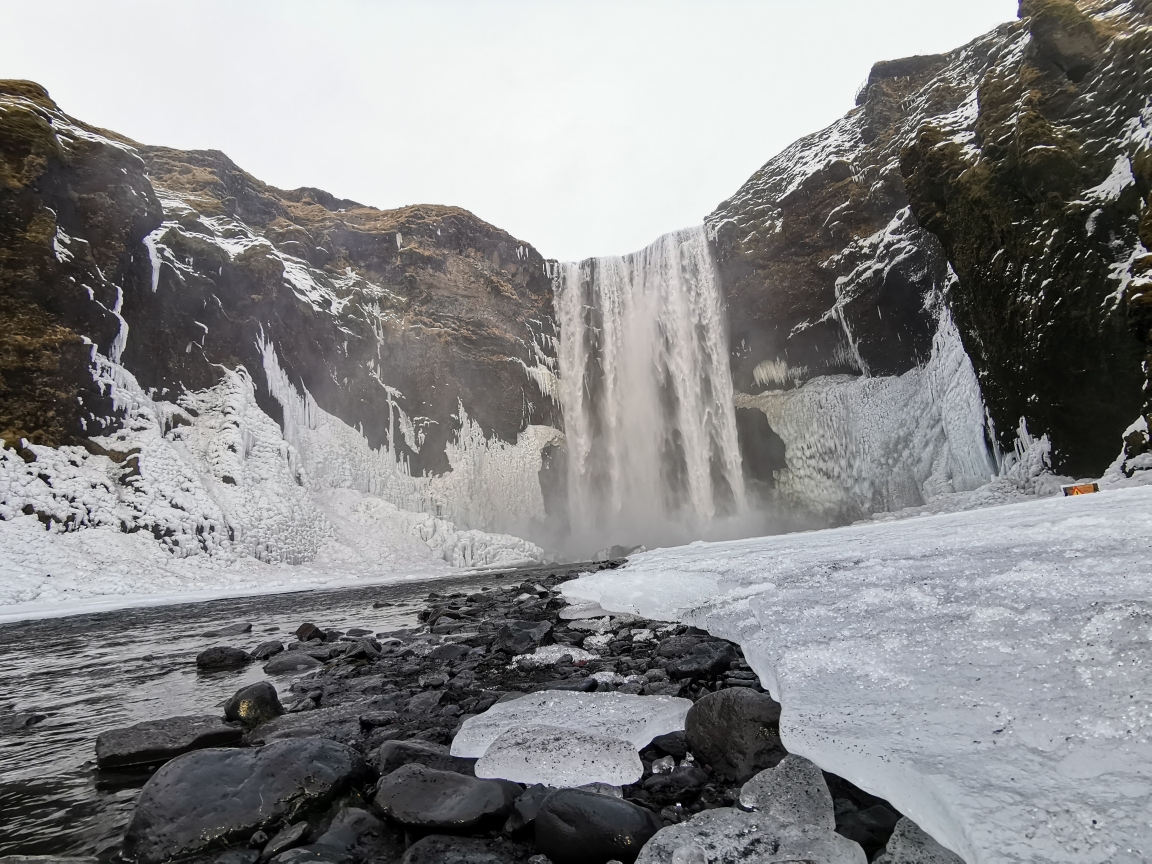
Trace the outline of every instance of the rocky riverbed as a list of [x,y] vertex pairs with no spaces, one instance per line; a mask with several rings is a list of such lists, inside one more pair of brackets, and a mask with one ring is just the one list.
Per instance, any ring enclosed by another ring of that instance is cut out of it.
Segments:
[[537,571],[520,585],[428,593],[417,626],[387,631],[352,626],[341,631],[322,620],[303,621],[287,640],[254,633],[246,621],[222,627],[191,663],[214,675],[235,675],[238,688],[218,715],[161,717],[101,733],[93,745],[103,779],[149,772],[115,856],[135,864],[153,864],[174,859],[231,864],[357,864],[370,861],[441,864],[513,862],[599,864],[615,860],[648,862],[811,861],[827,864],[881,860],[887,864],[955,860],[883,801],[785,751],[778,734],[779,707],[761,687],[736,646],[695,629],[568,605],[557,588],[580,571]]

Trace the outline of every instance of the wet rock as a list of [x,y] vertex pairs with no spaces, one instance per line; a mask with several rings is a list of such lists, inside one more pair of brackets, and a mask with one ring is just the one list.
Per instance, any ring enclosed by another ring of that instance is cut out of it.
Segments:
[[295,632],[297,639],[301,642],[307,642],[316,639],[323,641],[327,638],[327,634],[317,626],[311,623],[303,623]]
[[275,656],[262,668],[265,673],[271,675],[285,674],[317,668],[323,666],[322,662],[301,651],[286,651]]
[[896,813],[883,805],[878,804],[860,811],[842,814],[837,821],[836,832],[861,845],[868,854],[872,855],[885,847],[901,817]]
[[281,854],[276,859],[277,864],[354,864],[360,862],[395,862],[402,856],[404,846],[403,838],[392,828],[376,816],[363,809],[355,807],[343,807],[333,818],[327,830],[310,845],[297,848]]
[[497,632],[495,644],[497,648],[501,648],[513,654],[522,654],[530,652],[544,641],[552,629],[552,623],[545,621],[538,622],[534,621],[510,620],[504,622]]
[[439,749],[425,742],[405,741],[388,741],[381,745],[374,755],[371,761],[381,775],[386,775],[407,764],[415,764],[439,771],[453,772],[469,776],[475,776],[476,759],[452,756],[444,749]]
[[765,815],[725,808],[704,811],[685,822],[661,829],[643,848],[636,864],[688,864],[698,862],[801,862],[808,864],[866,864],[867,858],[860,846],[827,829],[808,826],[784,825]]
[[699,788],[708,783],[710,778],[707,773],[697,766],[691,765],[665,773],[655,774],[644,781],[643,788],[647,791],[657,793],[667,793]]
[[253,660],[251,655],[239,648],[223,646],[215,646],[202,651],[197,655],[196,662],[198,668],[208,670],[235,668],[245,665]]
[[468,655],[470,650],[468,646],[454,643],[449,643],[438,646],[430,651],[428,655],[429,659],[437,661],[448,662],[454,662],[459,660]]
[[225,704],[225,716],[228,720],[242,722],[248,729],[282,716],[285,712],[278,698],[276,688],[268,682],[262,681],[238,690]]
[[424,715],[429,713],[438,707],[444,696],[443,691],[437,690],[428,690],[418,694],[410,699],[406,704],[404,709],[408,714]]
[[217,638],[225,636],[241,635],[251,632],[252,628],[252,623],[239,623],[215,630],[206,632],[200,635],[206,638]]
[[565,789],[554,792],[546,798],[535,819],[535,839],[538,850],[556,864],[605,864],[610,860],[633,861],[641,849],[661,828],[661,820],[650,811],[616,798],[576,789]]
[[355,638],[372,635],[373,631],[363,628],[350,628],[345,635],[349,637],[355,637]]
[[521,851],[506,841],[500,840],[488,840],[440,835],[430,835],[419,840],[409,848],[402,859],[400,864],[515,864],[525,859]]
[[485,822],[505,819],[511,812],[513,803],[522,791],[516,784],[498,780],[481,780],[448,771],[439,771],[419,765],[408,764],[380,779],[373,802],[378,810],[401,824],[422,829],[460,831],[472,829]]
[[373,638],[362,638],[351,644],[344,652],[344,657],[351,659],[374,660],[382,656],[381,647],[377,641]]
[[10,733],[30,728],[46,719],[47,715],[36,712],[20,712],[0,717],[0,733]]
[[675,731],[664,735],[657,736],[652,740],[651,744],[664,753],[675,757],[682,760],[688,752],[688,746],[687,739],[683,731]]
[[367,766],[353,749],[329,740],[312,738],[274,742],[258,749],[242,750],[211,749],[188,753],[166,764],[145,784],[124,838],[123,855],[126,861],[147,864],[196,854],[219,844],[245,841],[253,832],[286,820],[295,820],[312,809],[324,806],[367,773]]
[[883,854],[874,859],[874,864],[963,864],[963,859],[938,843],[915,823],[905,817],[900,819],[894,829]]
[[248,848],[250,849],[231,849],[218,856],[215,860],[215,864],[256,864],[260,859],[260,852],[256,849]]
[[833,802],[828,786],[820,769],[808,760],[793,754],[788,754],[775,767],[758,773],[741,788],[739,800],[742,807],[764,813],[780,822],[817,826],[833,830],[836,826]]
[[270,859],[291,848],[299,845],[304,839],[309,827],[307,821],[301,821],[286,826],[270,839],[260,855],[265,859]]
[[708,642],[695,645],[687,654],[674,659],[665,666],[668,676],[673,679],[696,678],[713,678],[725,671],[737,655],[733,646],[725,642]]
[[760,770],[774,766],[787,754],[779,738],[780,705],[766,694],[757,693],[745,688],[733,688],[707,694],[696,702],[688,713],[685,722],[685,735],[691,751],[697,759],[725,780],[744,783]]
[[254,659],[258,661],[266,660],[284,650],[284,646],[281,642],[273,640],[261,643],[251,652]]
[[673,636],[660,641],[657,650],[657,656],[673,659],[685,655],[703,641],[702,637],[694,636]]
[[159,720],[145,721],[126,728],[102,732],[96,739],[96,755],[98,767],[103,768],[158,764],[194,750],[223,747],[240,743],[243,733],[242,729],[213,716],[181,716]]
[[538,783],[526,789],[516,800],[513,805],[513,811],[504,827],[505,834],[514,834],[528,827],[535,819],[545,800],[555,789]]

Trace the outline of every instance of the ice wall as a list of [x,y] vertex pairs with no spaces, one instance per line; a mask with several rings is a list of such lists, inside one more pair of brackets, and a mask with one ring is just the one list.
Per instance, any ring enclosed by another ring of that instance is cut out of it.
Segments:
[[785,499],[831,520],[857,519],[875,512],[899,510],[924,504],[945,493],[972,491],[989,481],[998,471],[986,444],[984,406],[975,374],[947,308],[939,303],[937,332],[927,364],[896,377],[823,376],[794,389],[735,396],[737,406],[762,410],[772,428],[784,441],[786,466],[777,476],[777,489]]
[[734,418],[726,320],[704,227],[668,233],[639,253],[560,265],[555,300],[560,331],[558,392],[564,412],[568,454],[569,510],[575,544],[666,543],[698,535],[714,519],[738,515],[747,508]]

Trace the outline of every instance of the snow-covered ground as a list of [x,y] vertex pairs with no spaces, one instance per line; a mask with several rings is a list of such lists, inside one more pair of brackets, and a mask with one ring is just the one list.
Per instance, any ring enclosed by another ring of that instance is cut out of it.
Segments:
[[764,684],[783,705],[781,731],[786,747],[889,801],[970,864],[989,862],[1143,862],[1152,856],[1152,487],[1106,489],[1098,495],[1053,498],[804,533],[659,550],[636,556],[622,569],[590,575],[563,586],[572,601],[596,601],[606,609],[687,622],[740,643]]

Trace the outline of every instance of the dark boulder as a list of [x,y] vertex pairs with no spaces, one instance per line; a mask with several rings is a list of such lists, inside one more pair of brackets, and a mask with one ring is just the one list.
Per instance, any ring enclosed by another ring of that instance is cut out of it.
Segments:
[[657,736],[652,740],[651,744],[666,754],[671,755],[679,759],[683,759],[688,751],[688,744],[684,731],[676,731],[663,735]]
[[489,840],[439,835],[430,835],[418,841],[409,848],[402,858],[401,864],[514,864],[525,860],[524,854],[514,845],[503,840]]
[[373,803],[377,809],[399,823],[412,827],[430,830],[464,831],[495,820],[503,821],[511,812],[513,803],[523,790],[517,784],[499,780],[480,780],[450,771],[439,771],[410,763],[380,779]]
[[552,624],[547,621],[535,621],[509,620],[504,622],[497,632],[495,643],[495,648],[505,650],[513,654],[522,654],[531,652],[536,647],[544,643],[552,628]]
[[731,688],[708,694],[698,700],[688,712],[685,723],[685,734],[690,749],[697,759],[725,780],[743,783],[759,771],[776,765],[786,754],[779,735],[780,705],[768,695],[743,688]]
[[327,634],[317,626],[311,623],[303,623],[295,632],[297,639],[302,642],[306,642],[315,639],[322,641],[326,640]]
[[710,778],[707,773],[697,766],[693,765],[662,774],[655,774],[645,779],[642,785],[645,791],[656,793],[666,793],[698,788],[708,783]]
[[215,646],[202,651],[197,655],[196,662],[198,668],[206,670],[237,668],[251,662],[252,658],[248,653],[239,648],[223,646]]
[[675,680],[689,678],[714,677],[727,670],[732,661],[738,657],[732,645],[726,642],[704,642],[696,645],[685,655],[677,657],[667,664],[666,669],[668,676]]
[[475,777],[474,770],[477,759],[454,756],[425,742],[405,741],[386,741],[375,753],[371,761],[381,775],[386,775],[406,765],[413,764],[440,771],[447,771]]
[[661,820],[652,812],[620,799],[579,789],[564,789],[552,793],[544,802],[535,819],[535,836],[537,848],[556,864],[604,864],[612,860],[626,862],[634,860],[643,846],[662,826]]
[[459,660],[466,656],[470,650],[468,646],[455,643],[448,643],[436,647],[429,652],[428,657],[433,660],[448,662],[454,662]]
[[96,741],[96,755],[98,767],[103,768],[158,764],[194,750],[224,747],[239,743],[243,734],[243,729],[213,716],[180,716],[158,720],[145,721],[126,728],[110,730],[100,734]]
[[275,655],[263,668],[264,672],[271,675],[284,674],[318,668],[324,664],[320,661],[302,651],[288,651]]
[[206,638],[217,638],[225,636],[241,635],[251,632],[252,628],[252,624],[248,623],[239,623],[215,630],[203,633],[202,636]]
[[276,864],[353,864],[360,862],[395,862],[401,857],[404,847],[403,838],[392,828],[372,813],[358,807],[344,807],[337,812],[326,831],[309,845],[290,850],[275,857]]
[[250,729],[284,714],[284,710],[278,698],[276,688],[268,682],[262,681],[238,690],[225,704],[225,715],[228,720],[241,722]]
[[885,847],[901,817],[895,812],[881,804],[876,804],[866,809],[842,814],[836,821],[836,833],[860,844],[870,858]]
[[553,793],[556,789],[540,784],[536,784],[525,790],[516,800],[513,805],[513,811],[504,827],[504,832],[508,834],[514,834],[529,826],[535,819],[548,796]]
[[286,826],[274,835],[263,848],[261,857],[267,859],[275,857],[281,853],[301,844],[308,832],[309,827],[307,821],[299,821]]
[[284,647],[281,642],[273,640],[261,643],[251,652],[253,658],[258,661],[266,660],[275,655],[284,651]]
[[299,818],[325,805],[355,782],[367,776],[367,766],[353,749],[326,739],[310,738],[274,742],[260,748],[247,750],[210,749],[186,754],[163,766],[144,786],[125,836],[122,853],[125,861],[147,864],[203,853],[214,847],[247,840],[256,830]]

